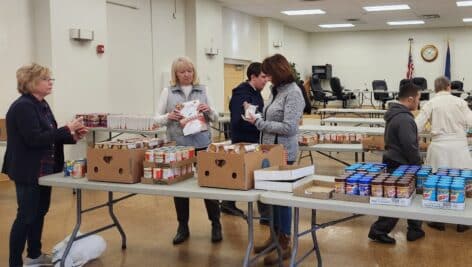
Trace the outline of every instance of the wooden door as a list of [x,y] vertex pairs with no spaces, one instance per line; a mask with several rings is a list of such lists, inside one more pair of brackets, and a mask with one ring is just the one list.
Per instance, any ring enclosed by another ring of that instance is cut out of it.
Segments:
[[245,80],[245,69],[244,65],[226,64],[224,64],[224,108],[225,112],[229,112],[229,101],[232,94],[232,90],[242,82]]

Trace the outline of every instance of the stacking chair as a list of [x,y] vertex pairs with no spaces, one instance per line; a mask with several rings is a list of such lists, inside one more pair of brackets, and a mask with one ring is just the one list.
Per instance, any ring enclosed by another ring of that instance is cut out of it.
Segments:
[[423,77],[416,77],[412,79],[412,81],[413,83],[421,88],[421,94],[420,101],[427,100],[431,99],[430,98],[430,94],[431,93],[427,92],[427,80]]
[[330,91],[324,90],[322,89],[320,79],[315,75],[311,78],[310,83],[310,87],[312,95],[312,97],[314,101],[318,101],[323,103],[323,107],[325,108],[329,101],[333,101],[337,100],[337,97],[332,95]]
[[351,92],[344,93],[345,90],[350,91],[341,86],[340,80],[338,77],[334,77],[330,79],[330,85],[334,96],[336,96],[337,100],[341,100],[343,104],[342,105],[343,109],[347,107],[347,101],[355,99],[355,95]]
[[[393,97],[389,95],[387,85],[385,81],[386,80],[375,80],[373,81],[372,82],[372,86],[374,93],[374,98],[377,102],[378,101],[382,102],[382,109],[385,109],[385,105],[387,101],[390,101],[394,99]],[[381,92],[384,91],[386,92]]]
[[463,87],[463,82],[461,81],[456,80],[451,82],[451,89],[455,91],[461,91],[459,92],[452,92],[452,95],[459,97],[461,97],[462,93],[464,92]]

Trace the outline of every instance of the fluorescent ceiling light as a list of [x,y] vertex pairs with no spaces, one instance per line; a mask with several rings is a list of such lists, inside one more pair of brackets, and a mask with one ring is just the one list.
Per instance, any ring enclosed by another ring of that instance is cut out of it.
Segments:
[[472,22],[472,18],[463,18],[463,22]]
[[391,5],[373,6],[367,6],[363,7],[363,9],[369,12],[384,11],[402,10],[406,10],[410,9],[409,5],[405,4],[400,4],[398,5]]
[[389,25],[395,26],[402,25],[417,25],[426,23],[422,20],[410,20],[406,21],[391,21],[386,23]]
[[310,10],[292,10],[282,11],[281,13],[288,15],[308,15],[321,14],[325,14],[326,12],[320,9],[314,9]]
[[458,7],[472,6],[472,1],[457,1],[456,3]]
[[322,24],[318,25],[319,27],[324,28],[347,28],[356,26],[350,23],[346,23],[344,24]]

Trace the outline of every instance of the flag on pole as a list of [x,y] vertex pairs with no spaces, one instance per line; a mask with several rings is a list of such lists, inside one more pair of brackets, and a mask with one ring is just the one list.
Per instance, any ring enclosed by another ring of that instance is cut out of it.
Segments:
[[449,42],[448,40],[447,47],[446,59],[445,66],[445,74],[444,74],[450,81],[451,77],[451,64],[450,51]]
[[408,61],[406,77],[408,79],[412,79],[413,77],[414,67],[412,55],[411,48],[412,50],[412,43],[413,39],[410,38],[409,40],[410,44],[409,51]]

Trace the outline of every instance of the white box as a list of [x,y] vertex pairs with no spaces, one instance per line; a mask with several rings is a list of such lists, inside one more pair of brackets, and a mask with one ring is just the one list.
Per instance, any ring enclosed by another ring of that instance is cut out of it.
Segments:
[[375,197],[370,196],[370,204],[373,205],[380,205],[399,206],[410,206],[415,195],[414,193],[408,198],[395,198]]
[[271,191],[292,192],[295,188],[300,186],[308,182],[313,178],[309,177],[303,177],[305,178],[300,178],[292,180],[280,181],[257,180],[255,180],[255,189],[267,190]]
[[314,165],[288,165],[286,166],[275,166],[267,168],[256,170],[254,172],[255,181],[262,180],[278,181],[293,180],[314,174]]
[[422,202],[422,206],[426,208],[446,209],[451,210],[464,210],[465,208],[465,203],[444,202],[425,200],[423,199]]

